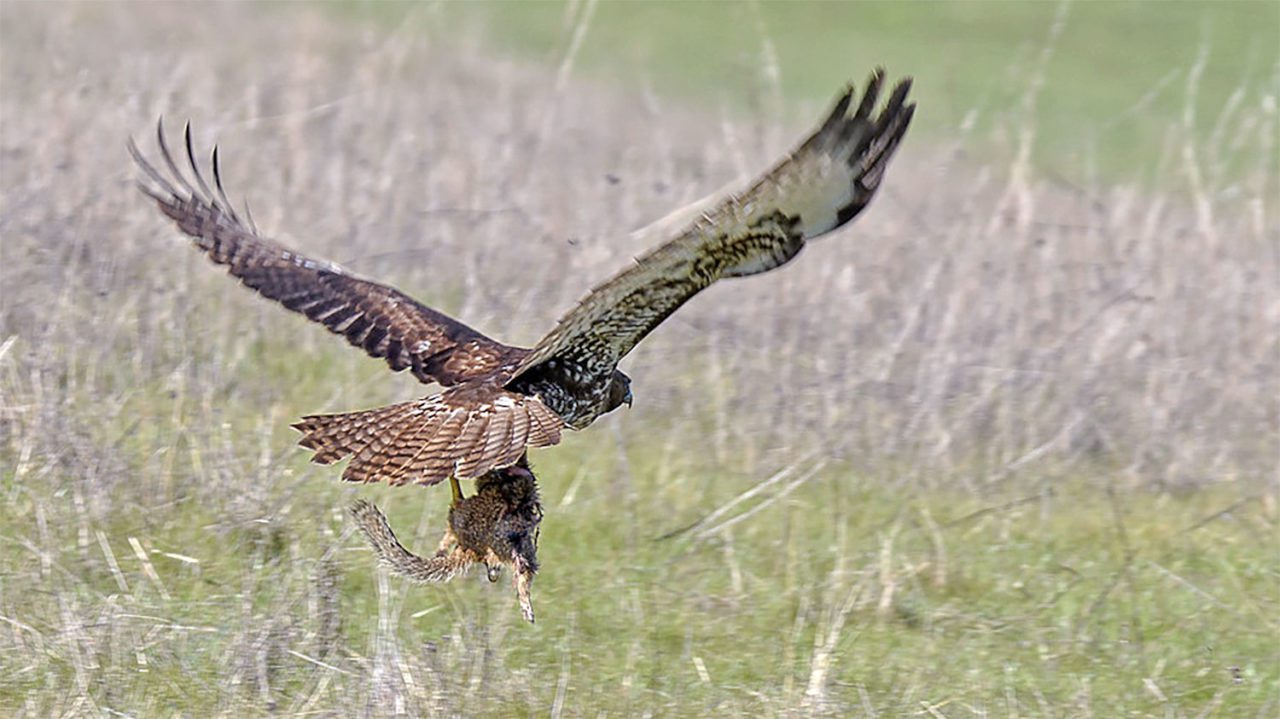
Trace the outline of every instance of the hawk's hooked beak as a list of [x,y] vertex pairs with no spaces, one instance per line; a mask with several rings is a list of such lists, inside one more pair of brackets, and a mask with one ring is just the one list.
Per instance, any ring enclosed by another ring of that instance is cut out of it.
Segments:
[[628,388],[626,393],[622,401],[631,409],[633,402],[633,396],[631,390]]

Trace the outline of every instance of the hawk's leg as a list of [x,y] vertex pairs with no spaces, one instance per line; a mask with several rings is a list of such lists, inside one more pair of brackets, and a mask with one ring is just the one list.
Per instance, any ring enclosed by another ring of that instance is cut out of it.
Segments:
[[458,539],[451,526],[447,526],[444,534],[438,546],[434,556],[441,557],[448,555],[456,544],[458,543]]
[[462,491],[460,484],[457,478],[451,475],[450,479],[452,494],[452,505],[456,505],[465,498]]

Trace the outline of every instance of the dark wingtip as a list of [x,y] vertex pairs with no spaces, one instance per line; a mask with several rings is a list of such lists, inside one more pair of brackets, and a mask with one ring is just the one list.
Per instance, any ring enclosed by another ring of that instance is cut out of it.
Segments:
[[897,83],[891,95],[889,102],[889,106],[901,106],[912,85],[912,79],[906,78]]
[[[162,158],[171,175],[173,182],[191,197],[196,196],[196,191],[178,167],[174,160],[166,139],[163,124],[163,114],[157,120],[157,140]],[[172,193],[177,196],[177,192]]]
[[847,82],[841,92],[837,97],[837,100],[833,108],[832,114],[843,115],[847,110],[852,98],[856,93],[856,88],[854,82]]
[[131,157],[137,165],[142,166],[144,169],[147,164],[143,155],[132,135],[129,135],[126,143],[126,147]]
[[901,118],[905,111],[904,103],[911,86],[911,78],[906,78],[897,84],[884,108],[875,122],[875,134],[880,135],[889,127],[909,120],[910,115],[908,113],[905,119]]
[[895,87],[894,93],[895,97],[900,91],[904,98],[910,90],[913,84],[913,77],[909,76],[906,76],[900,79]]
[[856,89],[851,82],[845,86],[842,93],[837,98],[827,118],[824,122],[817,134],[824,135],[834,131],[845,119],[849,107]]
[[142,181],[137,181],[135,184],[140,192],[158,203],[168,203],[168,198],[155,192],[152,188]]
[[[172,184],[146,159],[131,134],[127,140],[126,146],[133,160],[140,170],[159,187],[161,191],[176,195],[176,191]],[[159,202],[166,203],[169,199],[162,196],[143,183],[138,181],[139,189],[145,194]]]
[[913,118],[916,106],[913,102],[905,106],[901,113],[901,119],[898,126],[895,131],[894,144],[896,144],[905,134]]
[[868,117],[874,106],[878,98],[884,81],[885,73],[883,67],[876,67],[869,77],[863,95],[855,115],[860,118],[864,118]]
[[212,149],[211,156],[211,161],[214,184],[217,193],[216,197],[220,205],[219,209],[226,213],[234,221],[239,222],[239,217],[227,196],[224,188],[221,173],[218,146],[215,144]]
[[165,139],[164,122],[164,118],[163,114],[159,114],[157,119],[156,128],[156,134],[158,142],[162,148],[166,145]]
[[204,200],[216,209],[221,209],[218,205],[217,199],[204,179],[195,155],[190,120],[185,123],[184,132],[184,140],[188,163],[192,171],[193,176]]

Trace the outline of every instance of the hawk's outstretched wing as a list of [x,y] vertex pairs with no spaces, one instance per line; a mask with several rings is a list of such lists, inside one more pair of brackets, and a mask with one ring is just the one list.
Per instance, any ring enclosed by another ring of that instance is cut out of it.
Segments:
[[139,184],[213,262],[226,266],[229,272],[259,294],[326,326],[372,356],[384,358],[395,372],[409,368],[422,383],[437,382],[446,386],[491,373],[519,362],[529,350],[504,345],[418,302],[395,289],[350,275],[337,265],[301,256],[259,235],[251,220],[242,222],[223,192],[216,147],[212,159],[214,185],[211,190],[201,173],[193,153],[189,126],[184,136],[193,182],[179,168],[168,148],[161,125],[156,126],[165,173],[146,160],[131,139],[129,145],[132,156],[154,185]]
[[360,412],[309,416],[293,426],[304,434],[300,444],[317,452],[311,461],[328,465],[349,456],[353,457],[341,476],[344,480],[356,482],[385,481],[393,486],[408,483],[432,485],[453,476],[459,479],[477,479],[491,470],[514,465],[529,447],[544,447],[559,443],[565,422],[537,398],[503,390],[494,381],[463,384],[434,396]]
[[879,185],[887,165],[911,120],[915,105],[905,103],[911,79],[900,81],[880,114],[873,115],[884,73],[877,69],[852,116],[849,112],[854,92],[851,86],[837,101],[828,118],[805,142],[743,192],[723,199],[674,238],[637,259],[636,264],[594,289],[543,338],[515,372],[517,377],[540,365],[554,366],[558,372],[596,374],[610,371],[639,341],[688,299],[720,278],[746,276],[779,267],[796,255],[807,240],[825,234],[850,221],[867,205]]

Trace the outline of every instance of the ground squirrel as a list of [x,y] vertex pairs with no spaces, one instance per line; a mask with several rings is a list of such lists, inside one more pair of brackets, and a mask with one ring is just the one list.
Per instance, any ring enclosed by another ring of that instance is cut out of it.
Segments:
[[462,497],[460,488],[455,488],[455,501],[449,512],[448,526],[435,554],[429,558],[416,555],[401,546],[383,514],[374,504],[358,499],[349,510],[378,556],[381,564],[405,579],[419,583],[443,582],[463,573],[474,563],[485,563],[489,580],[496,582],[504,565],[511,566],[513,584],[525,619],[532,623],[534,618],[530,592],[531,583],[538,569],[537,552],[538,529],[542,516],[535,477],[527,466],[516,465],[491,472],[476,480],[476,491],[471,497]]

